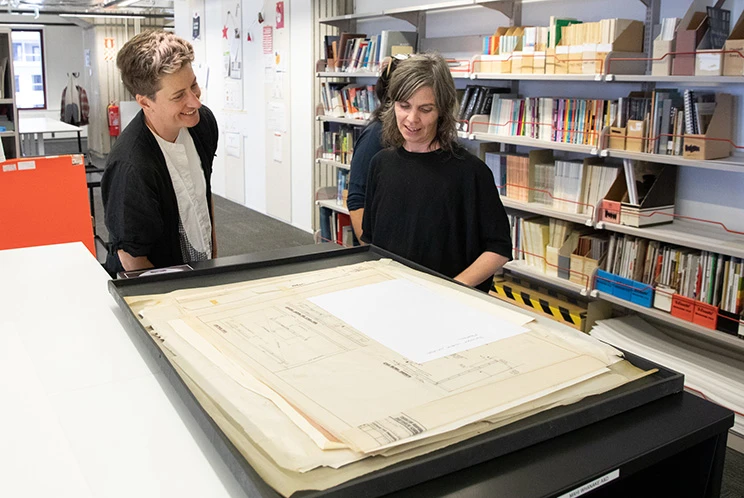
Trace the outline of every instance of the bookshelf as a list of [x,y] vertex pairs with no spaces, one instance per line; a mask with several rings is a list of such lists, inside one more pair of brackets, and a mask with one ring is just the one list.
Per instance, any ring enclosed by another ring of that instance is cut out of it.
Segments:
[[728,234],[722,227],[714,226],[706,226],[702,223],[683,220],[678,220],[670,224],[660,225],[656,227],[649,227],[639,228],[600,221],[596,224],[596,228],[674,244],[689,248],[718,253],[739,258],[744,258],[744,235]]
[[327,122],[343,124],[347,124],[357,126],[365,126],[367,123],[367,121],[362,119],[349,118],[335,117],[322,115],[316,117],[317,121],[323,122]]
[[349,215],[349,211],[342,205],[337,204],[336,199],[324,199],[315,201],[318,206],[325,207],[333,211]]
[[318,158],[316,160],[317,164],[322,165],[330,166],[339,169],[350,170],[350,165],[336,161],[328,159]]
[[519,276],[534,280],[538,280],[543,283],[547,284],[552,287],[565,291],[586,296],[590,295],[592,289],[579,284],[572,282],[568,280],[548,275],[540,272],[528,264],[523,260],[514,260],[507,263],[504,267],[504,269]]
[[0,113],[8,118],[8,122],[4,123],[6,130],[0,133],[0,138],[6,159],[16,158],[21,156],[20,142],[18,130],[18,110],[15,100],[15,82],[13,62],[11,32],[10,28],[0,28],[0,59],[6,58],[6,63],[4,71],[0,76],[4,81],[2,86],[4,90],[3,94],[0,94]]
[[[563,87],[587,88],[594,98],[616,99],[619,91],[626,95],[623,85],[649,90],[659,84],[661,88],[671,88],[675,85],[685,88],[724,88],[720,91],[744,89],[744,76],[658,76],[647,74],[566,74],[493,73],[474,71],[477,49],[470,51],[469,69],[452,74],[459,89],[468,81],[486,86],[509,83],[512,93],[519,93],[520,83],[525,83],[526,97],[536,96],[571,97],[554,90],[552,84],[567,83]],[[728,233],[720,227],[701,227],[701,223],[678,220],[671,224],[652,227],[639,228],[596,221],[596,217],[583,214],[566,213],[536,202],[522,202],[502,196],[502,202],[508,211],[527,213],[563,220],[607,232],[622,233],[702,251],[706,251],[744,259],[744,236]],[[485,132],[482,124],[469,132],[457,132],[461,140],[482,143],[498,144],[496,150],[502,153],[523,152],[530,149],[548,149],[566,154],[571,158],[590,156],[621,160],[627,159],[724,174],[744,174],[744,153],[736,153],[725,159],[689,159],[685,157],[610,149],[605,139],[608,129],[603,130],[599,147],[534,139],[522,136],[503,136]],[[538,8],[546,11],[541,17],[547,18],[551,3],[556,4],[558,0],[512,0],[506,1],[463,0],[318,18],[319,23],[350,31],[355,31],[357,21],[374,20],[375,24],[386,19],[404,20],[419,31],[419,44],[425,48],[433,48],[426,38],[426,15],[430,13],[446,13],[449,22],[456,27],[459,13],[483,8],[499,11],[508,17],[508,25],[520,26],[521,12],[529,4],[542,4]],[[596,297],[697,334],[704,338],[712,338],[732,344],[744,351],[744,339],[678,319],[664,311],[645,307],[593,289],[590,293]],[[514,261],[504,267],[509,271],[559,289],[586,294],[589,290],[578,284],[542,273],[522,261]],[[645,9],[646,57],[651,57],[650,28],[660,21],[660,0],[637,0]],[[373,78],[378,75],[368,72],[316,72],[317,78]],[[317,117],[319,121],[359,125],[366,123],[346,118]],[[457,45],[463,40],[474,36],[453,34],[438,50],[446,54],[446,43]],[[325,206],[336,210],[339,206],[333,201],[317,201],[331,204]],[[737,105],[736,119],[742,118],[739,113],[741,105]],[[601,4],[593,0],[584,4]],[[582,93],[574,91],[573,99]],[[333,168],[338,166],[317,162]],[[605,92],[607,97],[597,96]]]

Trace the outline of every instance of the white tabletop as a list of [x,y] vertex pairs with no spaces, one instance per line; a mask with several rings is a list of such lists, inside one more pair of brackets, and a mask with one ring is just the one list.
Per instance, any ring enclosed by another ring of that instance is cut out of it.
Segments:
[[125,317],[107,291],[108,275],[81,242],[51,246],[0,251],[0,401],[0,496],[47,497],[243,497],[244,493],[145,348],[122,327]]
[[19,133],[23,134],[40,133],[69,132],[79,132],[83,128],[46,117],[19,117]]

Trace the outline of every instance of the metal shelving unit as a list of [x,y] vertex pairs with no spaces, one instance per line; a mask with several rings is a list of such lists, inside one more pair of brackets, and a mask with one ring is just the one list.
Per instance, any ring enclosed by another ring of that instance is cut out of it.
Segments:
[[321,158],[317,158],[316,163],[318,164],[330,166],[341,169],[350,170],[350,165],[333,160]]
[[326,122],[330,122],[343,124],[347,124],[357,126],[365,126],[369,121],[361,119],[345,118],[336,117],[321,115],[323,116],[316,116],[316,121]]
[[514,274],[529,278],[537,279],[553,287],[569,292],[586,296],[590,295],[591,290],[590,288],[559,277],[548,275],[527,264],[524,260],[513,260],[504,265],[504,269]]
[[501,199],[503,205],[507,208],[523,211],[549,217],[563,220],[588,226],[594,226],[594,218],[586,214],[580,214],[570,213],[554,209],[547,205],[535,202],[522,202],[502,196]]
[[540,140],[525,137],[507,136],[485,133],[473,133],[469,135],[469,139],[474,140],[490,142],[496,142],[511,145],[532,147],[580,153],[590,155],[597,155],[599,152],[597,148],[592,146]]
[[727,158],[715,160],[711,160],[689,159],[682,156],[667,155],[643,153],[629,151],[609,149],[603,149],[599,154],[605,157],[611,157],[658,163],[720,171],[744,172],[744,154],[733,155]]
[[316,204],[319,206],[328,208],[334,211],[348,215],[349,213],[348,209],[342,205],[337,204],[336,199],[325,199],[321,200],[316,200]]

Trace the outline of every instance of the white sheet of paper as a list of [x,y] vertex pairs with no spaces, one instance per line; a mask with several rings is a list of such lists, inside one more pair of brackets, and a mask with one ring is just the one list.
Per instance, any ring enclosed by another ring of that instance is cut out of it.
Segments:
[[317,296],[309,300],[379,343],[415,362],[422,363],[464,351],[528,331],[495,316],[450,300],[418,284],[402,279],[397,279]]

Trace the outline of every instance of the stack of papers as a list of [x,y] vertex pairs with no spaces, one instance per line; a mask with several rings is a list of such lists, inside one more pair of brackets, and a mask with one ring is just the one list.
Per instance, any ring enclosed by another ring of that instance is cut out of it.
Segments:
[[162,295],[129,297],[126,301],[152,335],[201,404],[259,475],[285,497],[298,490],[326,489],[362,475],[441,448],[553,407],[578,401],[586,396],[604,392],[647,374],[623,360],[620,351],[572,330],[559,334],[491,298],[385,259],[335,268],[213,287],[182,290]]
[[732,358],[723,351],[715,351],[713,345],[673,331],[653,326],[638,316],[625,317],[598,321],[591,332],[592,336],[624,350],[638,355],[685,375],[685,388],[735,412],[735,423],[732,430],[739,434],[744,435],[744,386],[744,364]]

